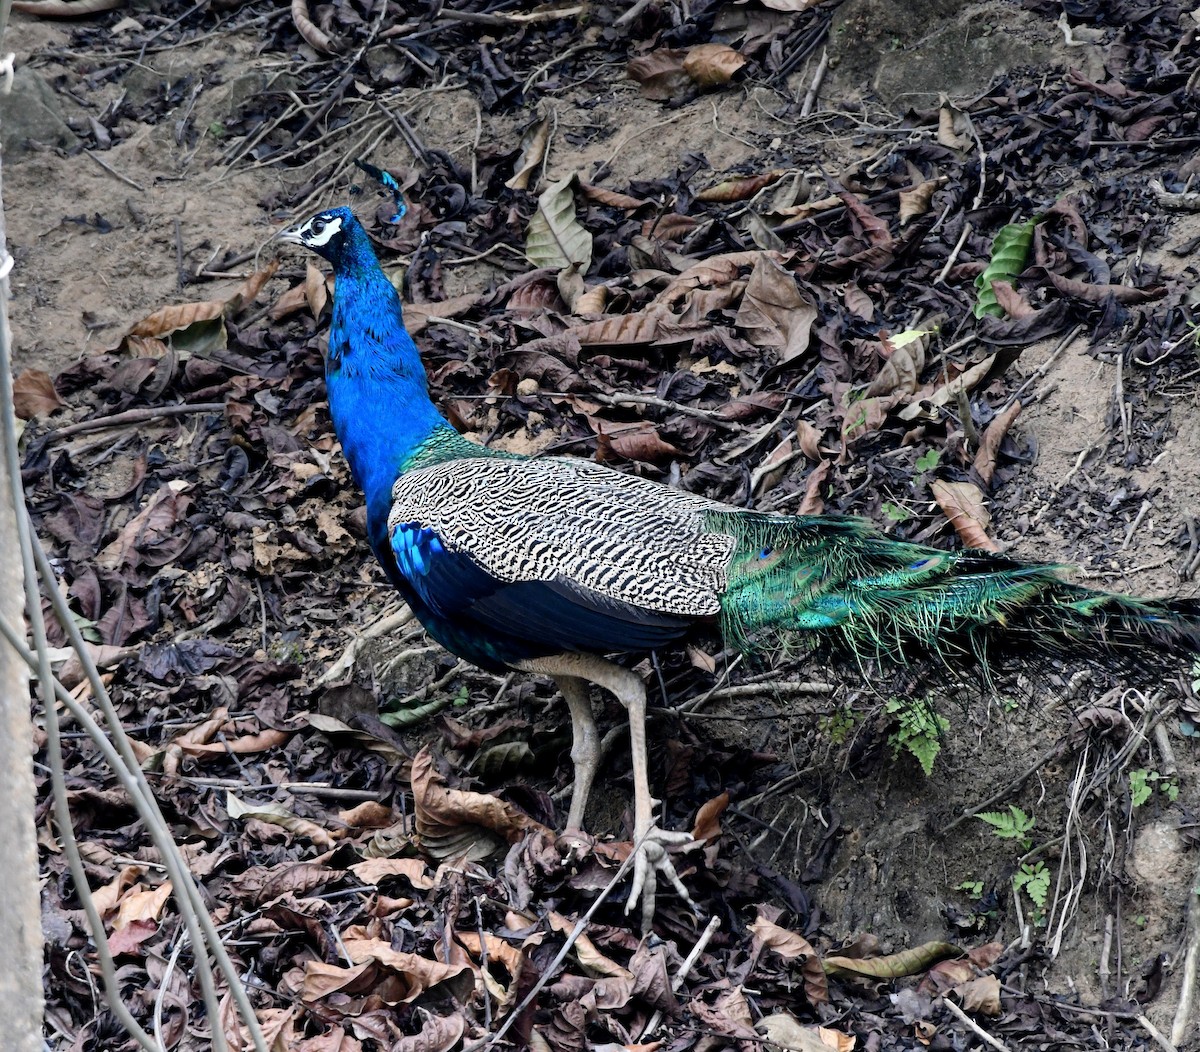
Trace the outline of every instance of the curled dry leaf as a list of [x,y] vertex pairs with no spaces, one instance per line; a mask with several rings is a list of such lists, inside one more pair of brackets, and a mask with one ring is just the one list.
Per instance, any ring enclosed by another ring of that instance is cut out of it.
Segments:
[[969,1013],[995,1017],[1001,1015],[1000,990],[1000,981],[996,976],[988,975],[974,978],[955,987],[952,992],[957,995],[964,1010]]
[[543,162],[549,141],[551,121],[548,114],[543,113],[536,121],[526,128],[522,135],[521,144],[521,152],[516,163],[514,175],[503,185],[513,190],[524,190],[528,189],[531,176]]
[[416,890],[428,890],[434,887],[434,880],[428,871],[428,867],[422,860],[413,858],[372,858],[350,865],[350,869],[358,879],[367,884],[377,885],[383,880],[394,877],[404,877]]
[[973,463],[974,470],[985,485],[990,485],[995,471],[998,453],[1002,442],[1022,408],[1021,401],[1015,401],[989,423],[980,440],[980,446]]
[[797,510],[797,514],[802,516],[819,515],[824,512],[824,500],[821,494],[821,488],[827,480],[829,469],[829,461],[821,461],[809,474],[806,480],[804,496]]
[[756,1028],[772,1045],[791,1052],[849,1052],[855,1047],[855,1037],[826,1027],[802,1024],[788,1012],[778,1012],[764,1017],[757,1022]]
[[[633,975],[630,971],[609,958],[601,952],[587,935],[583,933],[575,942],[573,950],[583,970],[592,977],[603,978],[607,977],[633,980]],[[547,915],[547,919],[552,929],[564,935],[568,935],[575,929],[576,923],[552,910]]]
[[163,909],[172,892],[172,885],[170,881],[165,881],[158,888],[132,891],[122,897],[112,924],[113,931],[118,931],[135,922],[149,921],[157,924]]
[[802,958],[802,973],[807,998],[813,1005],[828,1002],[829,996],[826,975],[819,955],[815,949],[802,935],[788,930],[760,915],[749,927],[750,932],[767,947],[787,960]]
[[730,797],[728,792],[723,792],[701,806],[698,810],[691,835],[693,840],[700,841],[712,841],[721,835],[720,817],[729,805]]
[[[579,189],[587,199],[599,204],[629,211],[633,211],[648,206],[651,202],[580,180]],[[691,225],[689,229],[694,228],[696,221],[690,217],[678,217],[690,220]]]
[[735,73],[745,65],[746,61],[745,57],[728,45],[708,42],[698,45],[690,49],[683,61],[683,70],[691,80],[701,87],[713,87],[723,85],[729,82]]
[[273,276],[278,266],[278,262],[273,262],[265,268],[251,275],[231,295],[224,299],[171,305],[159,309],[134,324],[125,335],[140,337],[158,337],[187,328],[195,324],[212,321],[238,312],[247,304],[255,299],[265,283]]
[[324,829],[315,823],[300,817],[282,805],[271,802],[248,804],[232,793],[228,793],[226,799],[226,811],[230,819],[251,818],[267,824],[277,826],[293,834],[307,839],[320,849],[332,849],[336,844],[335,839]]
[[696,200],[715,203],[729,203],[749,199],[757,194],[766,187],[776,182],[789,173],[785,169],[773,169],[759,175],[731,178],[700,191],[695,196]]
[[922,181],[910,189],[899,191],[899,216],[900,226],[903,227],[914,218],[929,211],[933,196],[937,190],[948,182],[948,177],[943,176]]
[[311,21],[308,10],[307,0],[292,0],[291,13],[293,21],[298,32],[305,41],[316,50],[324,54],[335,55],[341,52],[341,45]]
[[626,72],[629,77],[638,83],[644,96],[652,100],[666,101],[686,91],[691,81],[683,66],[687,53],[684,49],[660,48],[633,59],[627,63]]
[[824,969],[829,976],[852,975],[881,979],[889,979],[918,974],[924,971],[940,960],[961,955],[961,950],[953,944],[941,941],[931,941],[911,949],[880,957],[867,958],[831,955],[824,960]]
[[459,1011],[448,1015],[435,1015],[418,1008],[418,1013],[424,1020],[421,1030],[416,1034],[401,1038],[390,1046],[390,1052],[448,1052],[456,1046],[462,1038],[465,1028],[465,1019]]
[[47,415],[67,404],[58,396],[51,377],[47,372],[39,370],[24,370],[13,382],[13,405],[15,414],[18,419],[27,420],[39,415]]
[[413,760],[411,777],[417,829],[423,848],[436,859],[458,858],[479,859],[488,856],[504,842],[516,843],[527,830],[538,830],[551,835],[549,830],[517,808],[490,795],[448,788],[434,767],[432,754],[426,746]]
[[935,480],[930,485],[931,492],[960,538],[967,547],[996,552],[1000,551],[1000,546],[986,534],[986,529],[990,522],[990,515],[979,487],[972,483]]
[[683,458],[682,451],[660,437],[654,423],[643,421],[638,424],[610,433],[597,428],[597,460],[603,462],[614,457],[651,463],[664,463]]
[[900,339],[909,333],[898,334],[896,338],[882,341],[883,347],[888,354],[887,360],[865,392],[868,397],[898,393],[911,394],[917,390],[920,376],[926,365],[926,349],[929,333],[923,330],[910,330],[918,337],[914,339]]

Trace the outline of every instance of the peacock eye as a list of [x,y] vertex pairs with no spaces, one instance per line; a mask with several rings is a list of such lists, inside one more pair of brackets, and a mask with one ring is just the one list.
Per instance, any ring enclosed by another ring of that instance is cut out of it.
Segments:
[[312,233],[319,236],[324,230],[326,226],[325,220],[321,219],[315,219],[311,225]]

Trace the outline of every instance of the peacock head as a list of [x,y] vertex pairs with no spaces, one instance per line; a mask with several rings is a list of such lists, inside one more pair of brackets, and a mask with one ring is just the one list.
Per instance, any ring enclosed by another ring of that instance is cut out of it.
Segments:
[[337,267],[343,262],[347,249],[354,241],[356,232],[359,228],[358,222],[349,208],[339,207],[318,213],[306,221],[279,234],[278,238],[286,242],[301,245],[317,253]]

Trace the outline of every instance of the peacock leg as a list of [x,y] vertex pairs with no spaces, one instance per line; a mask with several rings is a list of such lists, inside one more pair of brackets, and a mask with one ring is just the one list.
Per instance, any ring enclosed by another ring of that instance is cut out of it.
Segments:
[[570,653],[523,662],[518,668],[557,677],[564,676],[593,682],[614,694],[628,711],[634,783],[634,840],[638,847],[634,862],[634,874],[626,914],[640,899],[642,928],[648,932],[652,924],[658,874],[662,874],[689,905],[697,908],[679,877],[668,854],[669,847],[690,842],[690,833],[664,831],[655,824],[653,813],[654,801],[650,794],[648,774],[648,755],[645,730],[646,695],[644,686],[635,674],[612,662],[591,654]]
[[600,740],[592,709],[587,681],[576,676],[556,675],[554,680],[568,706],[571,718],[573,741],[570,755],[574,765],[574,782],[570,807],[566,825],[567,829],[582,829],[585,810],[600,759]]

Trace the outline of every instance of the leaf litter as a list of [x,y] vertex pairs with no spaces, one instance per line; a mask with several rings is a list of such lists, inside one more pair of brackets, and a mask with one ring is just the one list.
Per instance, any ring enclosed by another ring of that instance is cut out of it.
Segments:
[[[323,715],[319,672],[339,656],[349,616],[360,623],[385,600],[364,543],[364,521],[324,405],[321,351],[331,283],[309,263],[303,273],[256,269],[229,295],[164,305],[127,327],[120,343],[51,376],[28,372],[18,383],[31,511],[91,640],[112,654],[112,689],[232,948],[257,984],[262,1021],[280,1048],[451,1049],[484,1036],[514,1012],[513,1042],[538,1049],[754,1046],[817,1048],[951,1046],[959,1024],[939,1003],[948,996],[1008,1042],[1078,1040],[1091,1032],[1077,1013],[1012,982],[1028,951],[987,942],[995,912],[972,912],[967,946],[940,941],[884,953],[840,946],[817,910],[838,825],[800,866],[746,847],[764,821],[735,804],[780,783],[785,765],[774,749],[697,735],[690,724],[668,721],[656,744],[669,811],[704,843],[681,858],[693,894],[724,923],[674,990],[699,927],[675,902],[664,901],[657,938],[644,944],[625,927],[620,890],[596,914],[533,1006],[518,1007],[630,849],[627,839],[556,834],[568,772],[564,721],[543,713],[545,687],[510,683],[503,702],[519,716],[480,714],[500,697],[500,680],[460,665],[407,628],[398,676],[355,670],[366,704]],[[510,144],[480,145],[467,171],[450,155],[424,148],[407,192],[413,206],[399,225],[369,224],[382,249],[409,257],[404,283],[434,389],[459,428],[502,449],[571,450],[741,505],[891,517],[896,537],[993,547],[988,510],[1029,459],[1008,372],[1026,345],[1082,326],[1098,355],[1115,334],[1134,333],[1134,361],[1159,363],[1147,386],[1173,383],[1190,368],[1190,283],[1141,257],[1146,227],[1131,143],[1172,154],[1197,131],[1187,88],[1192,70],[1156,5],[1127,4],[1126,72],[1098,84],[1073,71],[1061,84],[1005,76],[971,104],[907,112],[899,123],[911,132],[875,161],[804,179],[778,151],[752,171],[709,174],[701,157],[685,157],[676,171],[603,186],[604,170],[548,178],[556,125],[544,113]],[[162,970],[178,936],[148,845],[84,741],[68,757],[88,865],[104,892],[110,944],[133,983],[164,988],[167,1048],[197,1048],[188,976]],[[360,68],[363,92],[419,83],[433,65],[462,70],[489,114],[581,79],[623,51],[610,9],[573,54],[571,14],[535,38],[513,12],[442,24],[404,59]],[[709,4],[681,28],[648,13],[638,22],[641,55],[625,67],[649,97],[675,106],[751,77],[771,78],[818,22],[769,17],[814,6],[774,0],[727,43],[705,39]],[[321,158],[318,127],[281,97],[243,104],[223,130],[234,163],[298,165]],[[70,960],[86,939],[57,854],[47,855],[52,1006],[79,1024],[92,1011]],[[344,55],[376,32],[360,5],[340,1],[312,21],[294,4],[292,28],[318,52]],[[442,718],[419,750],[386,726],[397,701],[436,685]],[[718,689],[719,642],[706,654],[661,657],[670,698]],[[334,123],[349,121],[349,89],[319,62],[292,93],[322,101]],[[504,278],[450,297],[446,269],[462,255],[500,259]],[[1042,196],[1038,182],[1067,162],[1091,180],[1087,192]],[[865,698],[856,764],[871,765],[887,731]],[[338,174],[326,164],[309,182],[279,193],[271,208],[296,209]],[[137,430],[71,431],[72,427],[143,410]],[[1163,440],[1151,432],[1130,442],[1129,465],[1151,460]],[[534,92],[513,71],[557,59]],[[987,152],[988,205],[974,204],[982,191],[974,132]],[[155,408],[216,402],[222,409],[155,417]],[[213,16],[198,10],[168,30],[202,32]],[[99,25],[77,29],[78,47],[105,48]],[[106,489],[93,479],[119,464],[124,482]],[[890,980],[890,998],[860,979]],[[1100,257],[1124,263],[1118,281]]]

